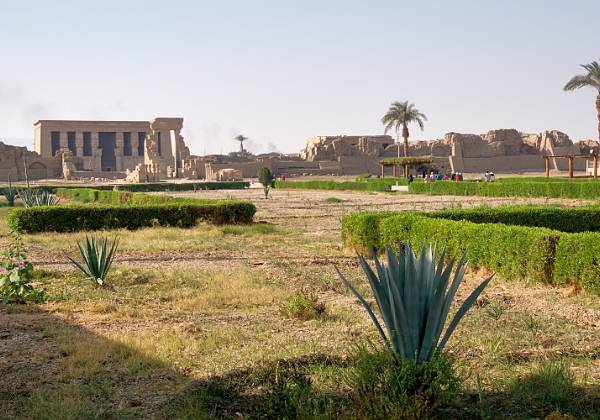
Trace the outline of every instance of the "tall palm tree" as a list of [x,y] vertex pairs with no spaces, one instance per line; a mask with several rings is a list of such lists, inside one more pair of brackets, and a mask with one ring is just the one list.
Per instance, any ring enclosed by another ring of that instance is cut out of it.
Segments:
[[244,153],[243,142],[247,140],[248,138],[242,135],[243,134],[238,134],[234,139],[240,142],[240,153]]
[[598,92],[596,99],[596,107],[598,122],[598,126],[599,142],[600,140],[600,64],[596,61],[591,62],[593,63],[580,65],[587,71],[587,74],[574,76],[564,87],[564,91],[571,91],[583,87],[590,87],[595,88]]
[[[398,142],[400,128],[402,128],[402,136],[404,139],[404,156],[408,156],[408,139],[409,135],[408,124],[414,122],[418,123],[422,131],[424,128],[424,121],[427,121],[427,117],[416,109],[413,104],[409,104],[408,101],[400,102],[397,101],[392,103],[386,114],[382,117],[381,121],[385,128],[384,134],[393,128],[396,133],[396,139]],[[400,152],[398,146],[398,157],[400,157]]]

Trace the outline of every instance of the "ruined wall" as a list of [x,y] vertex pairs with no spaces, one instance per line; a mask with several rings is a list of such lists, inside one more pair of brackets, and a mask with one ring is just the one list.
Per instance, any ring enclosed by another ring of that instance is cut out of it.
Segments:
[[44,159],[38,154],[34,152],[28,151],[26,147],[22,147],[7,145],[0,141],[0,182],[6,182],[10,179],[12,181],[20,181],[25,180],[25,166],[27,166],[27,172],[29,180],[36,180],[54,177],[60,173],[62,163],[59,158]]

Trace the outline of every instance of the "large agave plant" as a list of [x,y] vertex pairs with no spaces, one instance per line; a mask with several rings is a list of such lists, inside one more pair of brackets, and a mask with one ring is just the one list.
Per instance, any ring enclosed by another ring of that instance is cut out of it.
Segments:
[[56,205],[60,202],[58,198],[47,191],[41,190],[36,190],[29,188],[18,191],[19,196],[23,202],[23,203],[26,208],[38,206],[51,206]]
[[95,237],[86,237],[85,246],[78,242],[77,243],[83,262],[78,262],[71,258],[67,257],[75,267],[81,271],[85,275],[86,279],[90,279],[95,283],[102,286],[106,283],[106,279],[116,253],[118,246],[118,241],[116,238],[110,246],[106,237],[99,239]]
[[430,359],[436,351],[443,349],[461,319],[491,280],[493,275],[482,282],[463,303],[442,335],[452,302],[463,278],[466,266],[466,252],[460,260],[452,277],[455,258],[444,268],[445,247],[437,263],[435,259],[436,252],[435,248],[423,246],[418,260],[408,243],[403,251],[400,247],[398,258],[390,245],[386,250],[388,263],[385,267],[374,254],[373,259],[376,273],[361,254],[357,257],[368,279],[387,331],[385,331],[369,304],[336,267],[342,281],[347,285],[367,311],[384,342],[396,360],[405,359],[412,359],[422,363]]

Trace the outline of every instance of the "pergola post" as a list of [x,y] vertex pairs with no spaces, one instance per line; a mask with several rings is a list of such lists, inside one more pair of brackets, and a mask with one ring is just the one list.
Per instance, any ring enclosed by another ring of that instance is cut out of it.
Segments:
[[569,178],[574,178],[573,169],[574,164],[573,166],[574,157],[572,156],[568,156],[568,162]]
[[550,171],[549,157],[547,156],[545,156],[545,173],[546,177],[549,177]]
[[382,163],[380,163],[381,169],[381,178],[384,178],[385,176],[385,165]]
[[393,164],[395,165],[392,165],[393,171],[393,177],[397,177],[397,165]]
[[408,178],[408,164],[404,164],[403,166],[404,168],[403,173],[404,171],[404,178]]
[[594,156],[594,161],[593,174],[594,178],[597,178],[598,160],[598,156],[596,153]]

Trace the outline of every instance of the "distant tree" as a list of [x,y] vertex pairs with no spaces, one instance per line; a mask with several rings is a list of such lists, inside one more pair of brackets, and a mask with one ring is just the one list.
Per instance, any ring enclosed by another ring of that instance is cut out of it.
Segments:
[[584,87],[591,87],[596,89],[598,93],[596,100],[596,107],[598,122],[598,128],[599,142],[600,140],[600,64],[596,61],[591,62],[593,63],[580,65],[587,71],[587,74],[574,76],[564,87],[564,91],[570,91]]
[[249,138],[247,137],[246,137],[241,134],[238,134],[234,139],[240,142],[240,153],[242,154],[245,152],[243,146],[243,142],[247,140]]
[[259,181],[263,186],[265,197],[265,199],[267,199],[271,186],[272,188],[273,182],[273,175],[270,169],[266,167],[262,167],[258,172],[258,177]]
[[[387,133],[389,130],[394,129],[396,133],[396,139],[398,140],[400,129],[402,127],[402,136],[404,139],[404,156],[408,156],[408,141],[409,135],[408,124],[414,122],[418,123],[422,131],[424,128],[424,121],[427,121],[427,117],[416,109],[413,104],[409,104],[408,101],[400,102],[397,101],[392,103],[386,114],[382,117],[381,121],[385,128],[384,133]],[[400,157],[400,152],[398,147],[398,157]]]

